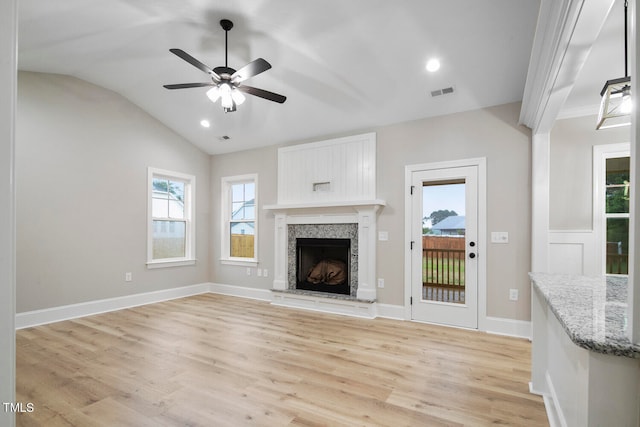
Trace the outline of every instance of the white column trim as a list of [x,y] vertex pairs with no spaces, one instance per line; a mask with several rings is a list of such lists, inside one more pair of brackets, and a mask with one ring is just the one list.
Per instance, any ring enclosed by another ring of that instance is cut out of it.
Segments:
[[532,248],[531,253],[531,270],[534,272],[548,272],[549,268],[548,258],[549,213],[550,136],[548,134],[532,134],[532,218],[531,241]]
[[[361,300],[367,300],[371,301],[376,300],[377,294],[375,285],[376,271],[376,251],[377,215],[376,217],[377,207],[370,208],[358,208],[358,248],[359,252],[358,261],[358,285],[356,297]],[[365,256],[362,256],[362,251],[366,251]]]
[[287,277],[288,253],[287,249],[288,235],[286,214],[282,213],[275,214],[275,226],[274,271],[273,289],[280,290],[287,290]]

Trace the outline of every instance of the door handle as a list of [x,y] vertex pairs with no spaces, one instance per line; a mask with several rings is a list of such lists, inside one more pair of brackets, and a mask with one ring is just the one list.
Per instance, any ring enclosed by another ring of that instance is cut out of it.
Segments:
[[469,254],[469,257],[473,259],[474,258],[476,257],[476,254],[472,252]]

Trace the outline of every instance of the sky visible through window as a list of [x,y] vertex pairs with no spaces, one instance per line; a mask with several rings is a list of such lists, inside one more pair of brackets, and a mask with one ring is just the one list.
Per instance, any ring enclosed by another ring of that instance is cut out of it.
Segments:
[[[428,217],[432,212],[440,210],[453,210],[460,216],[465,216],[465,183],[458,184],[428,185],[423,186],[423,217]],[[428,220],[427,227],[432,226]]]

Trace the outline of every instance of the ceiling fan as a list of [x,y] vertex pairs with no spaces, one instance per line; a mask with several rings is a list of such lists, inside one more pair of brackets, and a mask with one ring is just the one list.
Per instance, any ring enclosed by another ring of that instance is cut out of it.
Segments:
[[225,65],[214,68],[209,67],[180,49],[169,49],[172,53],[209,75],[212,82],[175,84],[163,85],[168,89],[180,89],[202,87],[212,87],[207,92],[207,96],[215,103],[219,98],[225,112],[231,112],[236,111],[236,106],[242,104],[245,99],[244,93],[252,95],[276,102],[285,103],[286,97],[282,95],[243,84],[244,81],[271,68],[270,64],[262,58],[258,58],[238,70],[228,67],[228,45],[227,41],[228,31],[233,28],[233,22],[227,19],[223,19],[219,23],[225,32]]

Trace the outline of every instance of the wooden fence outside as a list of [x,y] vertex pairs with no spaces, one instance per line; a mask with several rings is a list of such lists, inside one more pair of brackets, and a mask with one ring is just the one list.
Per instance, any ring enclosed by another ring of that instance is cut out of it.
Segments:
[[255,243],[254,235],[240,234],[231,234],[231,240],[230,257],[254,258],[254,241]]
[[441,236],[422,236],[423,256],[423,298],[431,300],[450,302],[464,303],[465,297],[465,237]]
[[456,237],[458,236],[448,236],[426,235],[422,235],[422,243],[423,249],[448,249],[465,250],[465,240],[464,236]]

